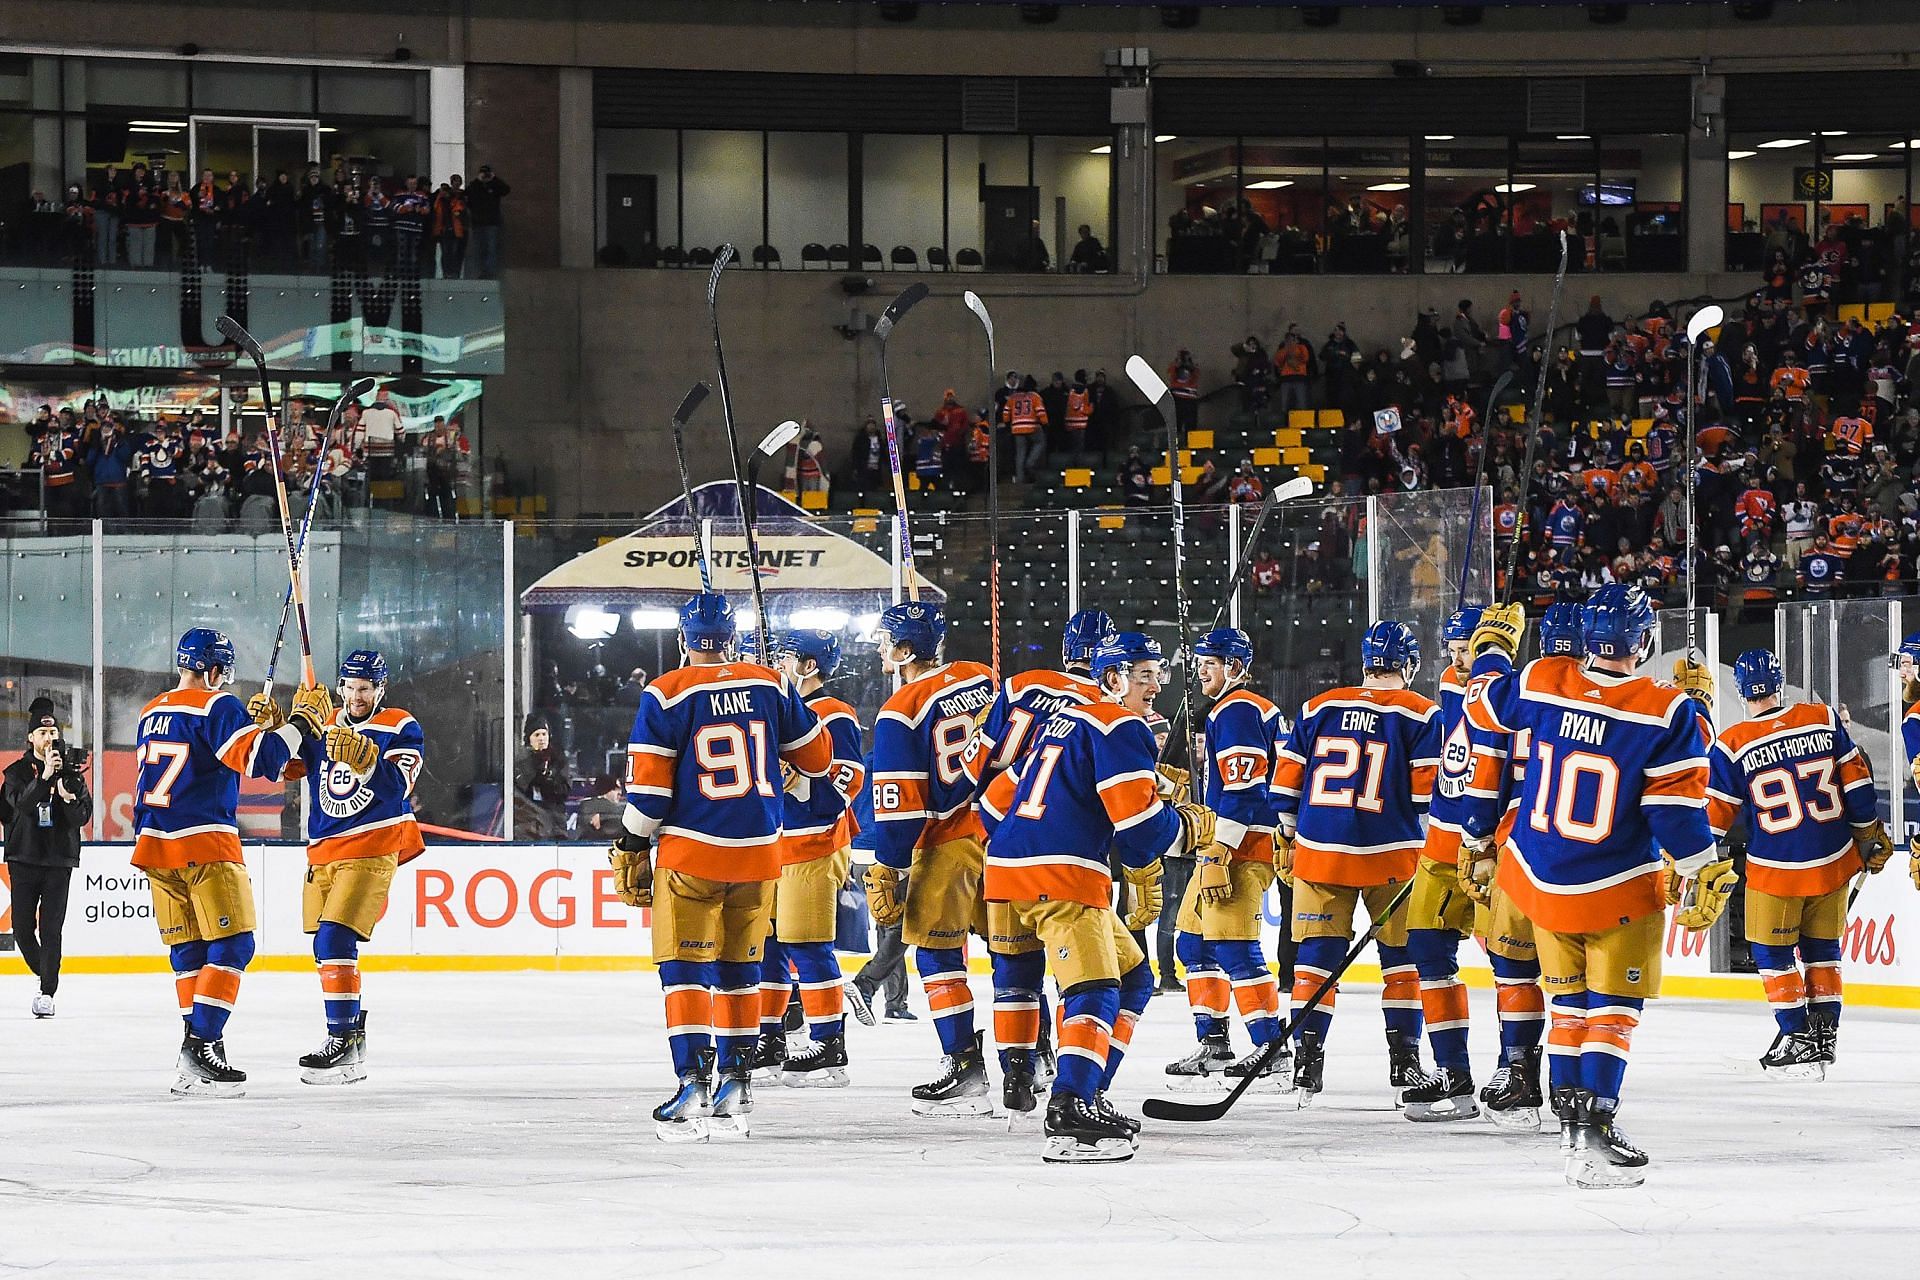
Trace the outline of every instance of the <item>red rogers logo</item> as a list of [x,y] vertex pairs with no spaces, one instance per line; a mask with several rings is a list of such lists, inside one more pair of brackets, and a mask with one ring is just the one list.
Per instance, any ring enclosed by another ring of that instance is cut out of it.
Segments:
[[[428,927],[497,929],[506,925],[523,911],[540,926],[558,929],[575,928],[581,923],[581,899],[574,888],[575,872],[562,868],[549,868],[533,876],[524,889],[512,873],[496,866],[464,873],[464,883],[457,883],[454,873],[425,867],[415,871],[414,928]],[[619,900],[610,868],[592,871],[585,904],[590,908],[587,927],[625,930],[634,916]],[[641,913],[644,925],[651,913]]]

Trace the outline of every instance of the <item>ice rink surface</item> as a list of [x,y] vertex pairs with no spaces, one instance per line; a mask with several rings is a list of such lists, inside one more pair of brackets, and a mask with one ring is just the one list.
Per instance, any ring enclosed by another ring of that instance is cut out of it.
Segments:
[[[312,975],[250,975],[228,1041],[231,1059],[253,1077],[241,1101],[177,1100],[167,1094],[179,1033],[165,976],[68,976],[54,1021],[30,1020],[28,978],[0,977],[0,1275],[116,1277],[404,1276],[413,1277],[746,1275],[771,1277],[1016,1276],[1676,1276],[1803,1272],[1839,1277],[1913,1275],[1920,1238],[1920,1017],[1850,1010],[1832,1079],[1785,1086],[1736,1067],[1766,1049],[1772,1025],[1762,1005],[1657,1002],[1636,1040],[1622,1127],[1654,1157],[1644,1189],[1582,1193],[1564,1185],[1554,1134],[1518,1141],[1479,1121],[1416,1127],[1389,1106],[1375,988],[1344,990],[1321,1099],[1304,1113],[1283,1098],[1250,1097],[1217,1125],[1149,1125],[1133,1162],[1103,1167],[1043,1165],[1038,1131],[1010,1134],[1000,1121],[927,1121],[908,1114],[906,1087],[931,1075],[936,1052],[930,1024],[850,1026],[855,1085],[843,1091],[761,1089],[750,1142],[669,1148],[653,1139],[648,1110],[669,1092],[658,985],[652,974],[374,974],[368,974],[371,1079],[345,1089],[302,1086],[293,1061],[323,1037]],[[1130,1112],[1193,1041],[1183,999],[1160,996],[1148,1012],[1116,1093]],[[1475,1065],[1491,1058],[1491,996],[1475,991]]]

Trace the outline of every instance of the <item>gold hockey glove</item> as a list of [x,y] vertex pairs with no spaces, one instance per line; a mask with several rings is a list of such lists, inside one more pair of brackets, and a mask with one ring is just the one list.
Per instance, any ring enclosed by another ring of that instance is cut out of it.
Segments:
[[367,775],[378,762],[379,752],[377,744],[369,737],[351,728],[336,726],[326,730],[323,736],[323,744],[327,756],[333,760],[345,765],[357,774]]
[[1161,764],[1156,766],[1156,792],[1164,800],[1178,804],[1190,802],[1191,773],[1170,765]]
[[286,723],[285,717],[272,697],[264,692],[253,694],[246,704],[247,713],[254,723],[270,732],[277,729]]
[[1909,851],[1909,875],[1918,890],[1920,888],[1920,836],[1916,836],[1910,844]]
[[1215,843],[1216,817],[1213,811],[1205,806],[1188,802],[1174,805],[1182,824],[1182,852],[1189,852],[1203,849]]
[[864,881],[870,913],[876,925],[889,928],[902,920],[905,910],[905,873],[885,866],[876,861],[868,866],[864,874]]
[[1674,920],[1683,927],[1696,932],[1710,928],[1723,913],[1737,882],[1731,858],[1721,857],[1702,868],[1697,875],[1684,879],[1680,902],[1675,911]]
[[1460,844],[1457,867],[1457,878],[1460,888],[1470,900],[1483,907],[1490,904],[1497,863],[1497,851],[1491,838],[1463,836]]
[[1715,691],[1714,677],[1710,667],[1692,654],[1675,659],[1673,666],[1674,683],[1690,697],[1708,708],[1712,708]]
[[1510,660],[1517,656],[1526,627],[1524,607],[1518,604],[1506,605],[1489,605],[1484,608],[1479,622],[1469,640],[1469,651],[1476,655],[1490,648],[1499,648]]
[[1203,905],[1220,906],[1232,900],[1233,888],[1230,867],[1231,853],[1225,846],[1211,842],[1200,851],[1197,863],[1198,899]]
[[653,877],[650,852],[644,841],[630,832],[624,831],[608,851],[614,875],[616,894],[624,904],[637,909],[651,907],[653,899]]
[[1883,823],[1877,820],[1866,825],[1854,828],[1855,847],[1862,858],[1869,873],[1877,873],[1883,869],[1892,856],[1893,848],[1890,837]]
[[321,738],[334,711],[330,693],[324,686],[301,686],[294,694],[288,719],[306,738]]
[[1292,886],[1294,882],[1294,841],[1282,832],[1276,829],[1274,836],[1274,865],[1277,878],[1285,885]]
[[1163,909],[1164,904],[1161,861],[1157,858],[1143,867],[1123,867],[1123,876],[1131,891],[1132,904],[1124,917],[1124,924],[1130,931],[1143,929],[1157,920]]

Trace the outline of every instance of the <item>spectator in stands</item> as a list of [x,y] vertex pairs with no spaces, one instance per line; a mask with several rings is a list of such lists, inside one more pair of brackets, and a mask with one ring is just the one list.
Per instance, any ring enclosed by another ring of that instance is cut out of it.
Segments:
[[1017,483],[1026,483],[1029,469],[1036,468],[1045,458],[1047,413],[1033,376],[1026,376],[1019,389],[1007,397],[1002,408],[1002,420],[1014,437],[1014,478]]
[[1475,377],[1479,354],[1487,345],[1486,335],[1472,315],[1472,299],[1460,299],[1451,325],[1442,365],[1442,375],[1447,392],[1465,397]]
[[1245,340],[1230,347],[1230,354],[1235,358],[1233,381],[1243,389],[1244,407],[1256,412],[1264,407],[1272,385],[1273,362],[1257,335],[1249,335]]
[[1070,257],[1068,271],[1080,273],[1106,272],[1110,269],[1106,250],[1098,239],[1093,236],[1090,225],[1083,224],[1078,227],[1078,238]]
[[1062,451],[1065,441],[1064,435],[1069,388],[1064,373],[1054,370],[1047,387],[1040,391],[1041,402],[1045,412],[1044,432],[1049,454],[1059,455]]
[[86,461],[94,486],[95,513],[101,520],[120,520],[131,514],[128,487],[132,472],[134,445],[115,414],[108,413],[87,456]]
[[1264,496],[1264,485],[1255,473],[1251,460],[1244,460],[1237,465],[1234,476],[1228,485],[1227,494],[1228,501],[1235,504],[1258,506]]
[[120,172],[118,165],[110,163],[104,166],[89,196],[94,210],[95,260],[100,267],[112,267],[120,261],[120,239],[124,198],[131,181]]
[[1131,508],[1145,508],[1151,506],[1154,501],[1152,467],[1142,455],[1140,446],[1129,446],[1128,453],[1117,478],[1125,505]]
[[1078,463],[1086,458],[1086,439],[1093,412],[1094,400],[1085,369],[1077,369],[1073,381],[1067,389],[1064,404],[1064,431],[1066,447]]
[[453,174],[435,193],[432,210],[432,233],[439,249],[440,277],[446,279],[459,279],[462,275],[469,231],[469,209],[461,175]]
[[490,279],[498,276],[500,239],[502,223],[502,202],[511,192],[510,186],[497,176],[490,165],[482,165],[466,193],[471,236],[471,246],[477,278]]
[[922,490],[926,492],[935,492],[939,490],[944,472],[944,460],[940,431],[931,420],[918,423],[914,430],[912,454],[914,470]]
[[1312,408],[1311,386],[1315,370],[1313,350],[1301,335],[1297,324],[1291,324],[1287,329],[1274,353],[1273,361],[1279,389],[1279,407],[1283,413]]
[[1198,426],[1199,378],[1197,364],[1189,350],[1182,348],[1168,369],[1167,383],[1173,400],[1176,420],[1176,429],[1182,441]]
[[402,275],[412,276],[419,272],[422,261],[421,251],[431,216],[431,203],[419,177],[410,175],[404,178],[402,189],[395,195],[392,204],[392,215],[396,244],[395,266]]
[[566,808],[570,791],[565,773],[564,762],[554,745],[550,721],[544,713],[536,712],[528,718],[524,734],[525,752],[516,771],[515,837],[524,840],[551,840],[563,838],[568,826]]
[[452,434],[444,417],[436,416],[432,428],[423,443],[426,460],[426,512],[431,516],[449,520],[457,518],[457,499],[455,489],[457,479],[459,446]]
[[151,183],[147,166],[143,163],[135,163],[121,202],[121,215],[126,235],[128,266],[136,268],[149,268],[155,265],[157,227],[160,220],[160,194]]
[[1102,467],[1107,464],[1110,451],[1116,449],[1121,442],[1121,405],[1109,383],[1107,372],[1103,367],[1095,370],[1088,388],[1090,402],[1087,434],[1089,449],[1097,447]]
[[620,780],[603,773],[594,780],[592,794],[580,802],[573,834],[574,839],[585,841],[610,842],[619,833],[626,806],[624,786]]
[[873,417],[868,416],[855,436],[850,454],[848,467],[857,500],[864,502],[871,491],[884,490],[889,469],[887,443],[878,423]]

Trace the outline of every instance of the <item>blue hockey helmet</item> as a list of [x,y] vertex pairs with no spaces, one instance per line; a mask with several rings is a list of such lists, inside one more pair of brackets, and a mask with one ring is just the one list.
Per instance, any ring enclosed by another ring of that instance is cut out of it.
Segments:
[[1144,633],[1136,631],[1113,632],[1095,648],[1091,657],[1091,667],[1094,678],[1099,681],[1108,671],[1129,669],[1134,663],[1163,660],[1163,652],[1159,643]]
[[1082,610],[1073,614],[1067,621],[1063,635],[1063,661],[1068,664],[1090,663],[1094,649],[1116,630],[1112,618],[1102,610]]
[[736,622],[732,605],[720,593],[703,591],[694,595],[680,610],[679,628],[686,650],[693,651],[723,652],[732,644],[736,635]]
[[1769,649],[1757,648],[1740,653],[1733,667],[1736,687],[1744,699],[1757,700],[1778,694],[1784,683],[1784,670],[1778,657]]
[[356,649],[348,654],[341,662],[338,674],[339,681],[351,679],[363,679],[377,686],[384,686],[388,678],[388,669],[384,656],[377,651],[365,649]]
[[183,633],[176,648],[176,668],[199,672],[205,672],[218,668],[228,675],[232,674],[236,660],[235,650],[229,638],[222,631],[207,627],[193,627]]
[[1371,625],[1361,639],[1362,668],[1365,673],[1398,673],[1411,682],[1420,665],[1421,652],[1417,637],[1405,623],[1390,619],[1384,619]]
[[1583,657],[1585,653],[1584,626],[1581,605],[1568,601],[1562,601],[1549,606],[1542,617],[1539,632],[1542,656],[1562,656]]
[[946,633],[946,623],[940,606],[926,602],[907,602],[892,605],[882,611],[878,625],[878,632],[894,645],[907,647],[920,661],[930,661],[936,658]]
[[1894,655],[1896,666],[1902,657],[1920,666],[1920,631],[1916,631],[1905,638]]
[[1482,611],[1481,606],[1465,606],[1450,613],[1446,621],[1443,634],[1444,641],[1448,643],[1468,641],[1480,622]]
[[832,677],[840,662],[841,648],[838,636],[832,631],[821,629],[798,629],[787,632],[780,644],[781,653],[789,653],[800,659],[814,660],[820,679]]
[[1587,650],[1593,656],[1614,659],[1639,657],[1656,626],[1655,609],[1641,587],[1615,583],[1606,585],[1595,592],[1584,607],[1582,617],[1582,631]]
[[1203,635],[1192,647],[1192,652],[1197,656],[1206,656],[1229,660],[1237,660],[1244,664],[1250,664],[1253,658],[1253,647],[1248,633],[1242,629],[1230,627],[1214,628]]

